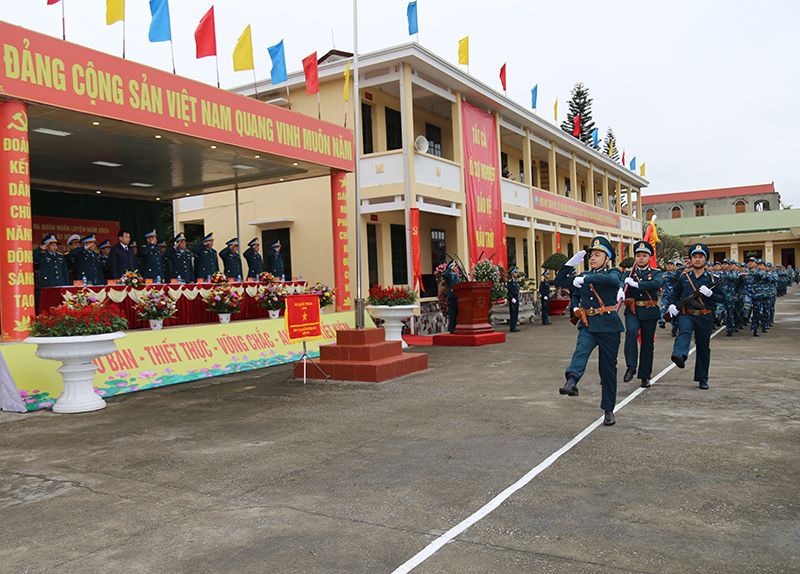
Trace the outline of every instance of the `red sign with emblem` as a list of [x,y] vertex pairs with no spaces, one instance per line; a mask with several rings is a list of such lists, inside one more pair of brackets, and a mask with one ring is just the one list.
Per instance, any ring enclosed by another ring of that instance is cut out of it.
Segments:
[[285,319],[288,338],[292,342],[315,340],[323,338],[320,315],[319,297],[315,295],[290,295],[286,297]]

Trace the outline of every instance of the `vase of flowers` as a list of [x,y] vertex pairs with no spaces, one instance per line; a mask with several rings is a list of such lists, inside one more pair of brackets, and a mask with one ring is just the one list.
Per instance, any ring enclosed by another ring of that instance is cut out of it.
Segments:
[[420,306],[416,304],[417,298],[417,293],[406,286],[396,286],[384,287],[376,285],[370,288],[367,309],[372,317],[383,320],[386,340],[400,341],[404,348],[408,346],[402,338],[403,321],[411,317]]
[[229,282],[228,278],[221,272],[217,272],[208,277],[208,282],[212,284],[219,285],[227,285]]
[[258,281],[266,283],[276,282],[280,281],[276,277],[269,272],[265,271],[258,274]]
[[165,293],[158,291],[150,291],[137,301],[134,306],[134,310],[141,319],[148,320],[151,330],[161,330],[164,320],[173,317],[177,311],[177,307],[175,301]]
[[287,294],[286,290],[283,285],[277,282],[271,282],[259,288],[255,296],[257,304],[262,308],[267,309],[270,319],[278,318],[280,315],[280,310],[285,308],[285,298]]
[[118,284],[132,287],[137,288],[141,288],[145,286],[145,281],[141,274],[137,270],[125,272],[119,279]]
[[318,296],[320,305],[320,312],[323,313],[325,306],[334,305],[335,289],[325,285],[320,282],[316,282],[313,286],[309,287],[306,291],[307,294],[313,294]]
[[207,306],[207,311],[217,313],[219,317],[219,322],[224,324],[229,323],[231,314],[240,312],[242,295],[234,291],[230,285],[226,283],[215,286],[203,299]]
[[502,266],[493,264],[490,260],[483,259],[474,265],[472,272],[472,281],[483,282],[487,281],[492,282],[491,297],[491,303],[493,304],[505,299],[507,295],[507,276],[506,271]]
[[98,410],[106,406],[105,401],[95,393],[93,383],[96,366],[94,360],[112,353],[116,350],[116,340],[127,336],[122,331],[128,328],[128,321],[113,308],[102,304],[87,290],[82,290],[67,303],[43,312],[33,321],[30,331],[31,335],[23,342],[37,345],[36,355],[40,358],[61,361],[63,365],[57,369],[64,381],[64,391],[52,408],[55,413],[77,413]]

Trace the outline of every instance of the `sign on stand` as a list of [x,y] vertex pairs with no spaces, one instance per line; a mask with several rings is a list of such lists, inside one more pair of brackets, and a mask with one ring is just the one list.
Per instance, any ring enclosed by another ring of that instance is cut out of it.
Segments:
[[287,334],[291,342],[303,341],[303,354],[300,358],[303,362],[303,382],[306,383],[306,361],[309,361],[324,375],[327,383],[328,376],[306,353],[306,342],[323,338],[321,324],[319,298],[317,295],[288,295],[286,299],[285,318]]

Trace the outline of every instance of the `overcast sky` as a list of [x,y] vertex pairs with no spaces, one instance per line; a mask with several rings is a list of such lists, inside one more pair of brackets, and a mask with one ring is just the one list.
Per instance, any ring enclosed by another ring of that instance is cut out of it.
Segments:
[[[593,103],[593,120],[603,136],[610,125],[628,162],[636,155],[637,167],[645,162],[650,194],[775,182],[784,203],[800,208],[800,116],[798,109],[800,102],[800,0],[630,0],[486,1],[418,0],[420,43],[448,61],[457,62],[458,39],[470,36],[470,74],[500,91],[499,68],[507,62],[508,96],[530,107],[530,89],[538,83],[538,114],[552,122],[555,98],[559,99],[559,123],[564,119],[571,88],[579,80],[589,88]],[[301,59],[316,50],[320,56],[332,47],[353,50],[353,3],[349,0],[301,0],[294,2],[267,2],[263,0],[225,0],[215,5],[220,75],[224,89],[251,82],[252,72],[233,72],[232,49],[246,25],[251,24],[257,77],[269,77],[271,62],[266,49],[284,38],[288,72],[301,69]],[[177,74],[212,84],[216,82],[214,58],[195,59],[194,29],[212,3],[207,0],[169,0]],[[363,53],[416,40],[407,34],[406,0],[359,0],[359,51]],[[122,24],[105,25],[105,0],[65,0],[67,41],[121,56]],[[150,15],[147,0],[128,0],[126,10],[127,58],[171,72],[170,43],[148,43]],[[0,20],[61,38],[61,3],[48,7],[46,0],[1,0]]]

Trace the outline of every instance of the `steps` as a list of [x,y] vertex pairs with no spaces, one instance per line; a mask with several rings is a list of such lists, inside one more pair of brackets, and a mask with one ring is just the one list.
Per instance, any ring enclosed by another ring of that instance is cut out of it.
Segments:
[[[314,362],[328,375],[329,380],[371,382],[380,382],[428,369],[428,355],[423,353],[403,353],[401,341],[386,341],[383,328],[349,329],[337,331],[337,343],[330,345],[320,345],[320,358]],[[309,363],[306,368],[306,379],[325,379],[321,372]],[[303,362],[298,362],[294,368],[294,378],[303,379]]]

